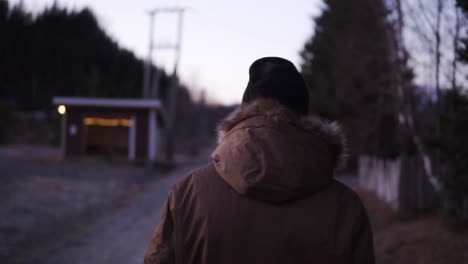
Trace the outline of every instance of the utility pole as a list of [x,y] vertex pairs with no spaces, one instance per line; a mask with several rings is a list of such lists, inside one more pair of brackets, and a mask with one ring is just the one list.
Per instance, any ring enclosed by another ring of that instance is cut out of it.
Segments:
[[[174,78],[177,74],[177,69],[179,64],[183,27],[183,15],[187,9],[183,7],[172,7],[168,8],[156,8],[149,11],[148,14],[150,18],[149,35],[149,48],[148,57],[146,61],[144,74],[143,89],[143,97],[146,98],[153,97],[157,97],[158,93],[158,73],[156,68],[156,72],[152,72],[152,65],[154,56],[153,54],[155,49],[167,49],[175,51],[175,55],[176,57],[174,65],[173,74]],[[157,13],[174,13],[178,15],[178,29],[176,43],[174,44],[159,45],[155,46],[154,43],[154,30],[155,18]]]
[[181,9],[183,10],[179,10],[178,15],[178,29],[176,49],[176,58],[174,68],[174,75],[177,75],[178,66],[180,61],[180,55],[182,39],[183,27],[184,17],[184,13],[185,9]]
[[[163,105],[165,115],[163,119],[166,121],[166,126],[165,149],[166,159],[170,162],[172,161],[174,140],[174,121],[176,113],[177,93],[178,83],[177,72],[180,61],[180,56],[183,26],[183,18],[186,8],[178,7],[172,7],[170,8],[156,8],[149,11],[150,20],[149,45],[149,50],[144,73],[143,96],[145,98],[157,98],[158,96],[159,74],[157,68],[156,68],[154,73],[152,68],[153,62],[153,51],[156,49],[168,49],[175,52],[175,57],[174,66],[170,82],[169,92],[167,100],[167,105]],[[154,30],[155,16],[159,13],[173,13],[178,15],[177,38],[175,44],[158,45],[154,46]],[[150,162],[154,161],[156,154],[156,141],[151,141],[150,139],[149,144],[148,154]],[[149,117],[150,133],[157,133],[157,119],[155,114]]]
[[152,66],[153,46],[154,46],[153,41],[154,35],[154,20],[155,12],[151,11],[149,13],[150,18],[149,35],[149,51],[147,59],[145,63],[145,66],[143,80],[143,98],[147,98],[150,97],[151,76]]
[[175,51],[175,59],[173,72],[171,80],[171,85],[169,91],[169,98],[167,125],[167,132],[165,153],[166,155],[166,160],[171,163],[173,159],[174,141],[174,131],[176,115],[177,103],[178,87],[179,87],[177,74],[180,61],[180,55],[182,38],[183,26],[183,18],[185,9],[180,9],[177,11],[178,15],[178,24],[177,41],[174,47]]

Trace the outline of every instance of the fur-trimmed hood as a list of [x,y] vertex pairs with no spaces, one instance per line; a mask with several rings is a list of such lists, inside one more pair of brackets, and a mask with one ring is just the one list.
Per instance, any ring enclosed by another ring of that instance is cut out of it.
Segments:
[[261,200],[272,202],[287,202],[305,197],[323,189],[331,183],[335,169],[344,162],[345,152],[344,136],[336,123],[329,123],[313,117],[300,117],[275,101],[267,99],[260,99],[246,105],[241,106],[230,114],[218,127],[218,146],[212,155],[216,170],[221,177],[239,193]]

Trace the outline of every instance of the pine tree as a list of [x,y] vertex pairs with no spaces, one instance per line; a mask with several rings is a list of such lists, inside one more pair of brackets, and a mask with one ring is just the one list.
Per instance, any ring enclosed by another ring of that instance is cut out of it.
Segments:
[[388,25],[386,18],[387,13],[384,3],[380,0],[357,0],[353,1],[331,0],[324,0],[325,7],[321,16],[315,20],[315,31],[313,37],[306,43],[301,55],[303,59],[302,72],[310,88],[311,112],[328,119],[338,120],[344,125],[349,138],[351,154],[370,154],[385,157],[396,157],[398,150],[396,137],[397,123],[395,111],[396,102],[393,76],[391,76],[391,55],[389,45]]

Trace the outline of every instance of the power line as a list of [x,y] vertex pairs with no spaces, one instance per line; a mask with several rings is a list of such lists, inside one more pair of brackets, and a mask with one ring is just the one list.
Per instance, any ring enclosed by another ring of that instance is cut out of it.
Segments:
[[[156,8],[149,11],[148,14],[150,19],[149,22],[150,24],[149,29],[149,36],[148,57],[146,61],[145,66],[143,82],[143,97],[147,98],[150,97],[157,97],[158,93],[158,89],[159,75],[157,70],[153,73],[152,69],[153,61],[153,54],[155,49],[173,50],[175,53],[174,71],[173,73],[174,77],[176,76],[178,67],[180,60],[180,55],[182,38],[183,28],[183,19],[185,11],[188,9],[184,7],[165,7],[163,8]],[[177,14],[178,18],[177,38],[175,43],[166,43],[162,45],[154,45],[154,35],[155,27],[154,27],[156,15],[161,13]]]

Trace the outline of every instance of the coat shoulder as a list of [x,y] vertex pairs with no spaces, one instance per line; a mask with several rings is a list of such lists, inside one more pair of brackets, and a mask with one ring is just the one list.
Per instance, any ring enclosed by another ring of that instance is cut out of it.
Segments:
[[346,185],[336,180],[334,180],[332,184],[332,189],[338,194],[340,203],[341,205],[346,207],[352,210],[353,212],[358,213],[366,213],[366,210],[362,201],[360,197],[357,193],[357,192],[352,189]]
[[174,193],[183,192],[194,187],[211,180],[210,179],[217,175],[214,165],[210,163],[191,171],[184,176],[173,186],[172,191]]

